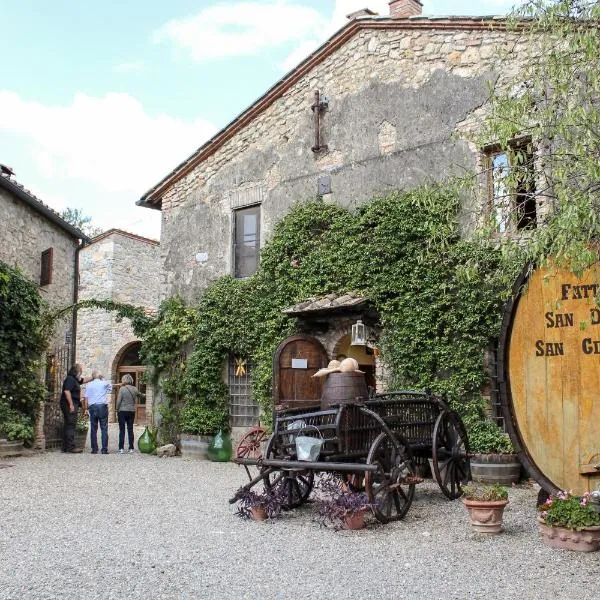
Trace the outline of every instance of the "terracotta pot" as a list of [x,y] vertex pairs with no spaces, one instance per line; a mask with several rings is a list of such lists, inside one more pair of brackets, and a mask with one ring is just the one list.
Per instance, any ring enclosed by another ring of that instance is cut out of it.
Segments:
[[574,551],[587,552],[598,551],[600,548],[600,526],[594,526],[578,531],[560,527],[546,525],[543,519],[538,517],[540,535],[544,544],[550,547],[570,550]]
[[263,521],[267,519],[267,515],[266,510],[264,506],[255,506],[250,508],[250,512],[253,519],[259,521]]
[[342,524],[342,528],[348,530],[357,530],[365,528],[365,510],[350,513],[345,516]]
[[504,509],[508,503],[508,500],[489,501],[473,500],[469,500],[463,497],[463,502],[469,514],[470,522],[474,530],[479,533],[496,534],[502,532],[502,522]]

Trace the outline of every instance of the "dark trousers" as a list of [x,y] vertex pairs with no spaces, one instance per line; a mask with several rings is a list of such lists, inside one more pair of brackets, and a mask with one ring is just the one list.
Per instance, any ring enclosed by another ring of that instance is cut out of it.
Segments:
[[63,427],[62,450],[64,452],[69,452],[75,449],[75,434],[79,408],[78,404],[74,402],[74,411],[69,413],[69,407],[66,400],[60,400],[60,407],[63,415],[64,423]]
[[90,424],[90,434],[92,451],[98,451],[97,429],[100,423],[102,450],[102,453],[107,452],[108,440],[108,404],[93,404],[89,406]]
[[124,446],[125,434],[125,427],[127,427],[128,440],[130,449],[134,449],[134,433],[133,429],[135,413],[134,411],[118,411],[119,437],[119,449],[122,450]]

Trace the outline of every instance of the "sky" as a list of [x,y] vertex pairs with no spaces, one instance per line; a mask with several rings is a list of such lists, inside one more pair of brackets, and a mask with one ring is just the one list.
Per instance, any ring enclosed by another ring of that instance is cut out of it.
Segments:
[[[0,0],[0,57],[0,162],[14,169],[16,180],[54,209],[79,208],[101,229],[118,228],[158,240],[160,236],[160,212],[134,205],[140,197],[347,22],[345,15],[366,6],[384,16],[389,15],[388,0],[102,0]],[[515,2],[503,0],[423,0],[423,15],[505,15]]]

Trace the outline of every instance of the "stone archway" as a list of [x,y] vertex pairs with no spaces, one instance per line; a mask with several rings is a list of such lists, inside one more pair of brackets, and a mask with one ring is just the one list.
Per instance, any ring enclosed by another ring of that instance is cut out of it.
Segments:
[[[146,366],[141,364],[141,360],[139,354],[141,347],[141,342],[137,340],[125,344],[116,354],[112,364],[111,375],[111,380],[117,384],[121,384],[121,378],[127,374],[131,376],[135,385],[141,393],[146,394],[146,398],[140,400],[136,405],[136,414],[135,421],[136,425],[145,425],[151,412],[151,393],[150,386],[147,386],[143,376],[146,371]],[[113,396],[111,421],[116,419],[116,399],[120,385],[116,385]]]

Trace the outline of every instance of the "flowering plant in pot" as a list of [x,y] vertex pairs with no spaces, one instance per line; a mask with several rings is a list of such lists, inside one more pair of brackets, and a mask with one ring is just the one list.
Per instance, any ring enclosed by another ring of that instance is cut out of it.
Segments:
[[370,502],[365,492],[353,491],[346,481],[336,474],[329,474],[322,477],[315,487],[323,494],[315,498],[315,508],[318,514],[317,521],[323,526],[332,525],[334,529],[362,529],[364,525],[364,519],[366,511],[376,508],[377,504]]
[[463,497],[462,501],[467,509],[472,527],[477,533],[496,534],[502,532],[503,514],[504,509],[508,503],[508,492],[507,488],[500,484],[488,485],[470,484],[463,488]]
[[538,512],[539,532],[544,543],[551,547],[587,552],[600,550],[600,514],[593,507],[591,494],[587,492],[580,497],[573,495],[571,491],[561,491],[554,495],[549,497],[544,504],[538,505]]
[[276,486],[261,493],[258,493],[252,490],[245,490],[241,488],[236,494],[238,502],[238,509],[236,513],[240,518],[259,520],[273,519],[280,516],[285,499],[283,496],[283,487]]

